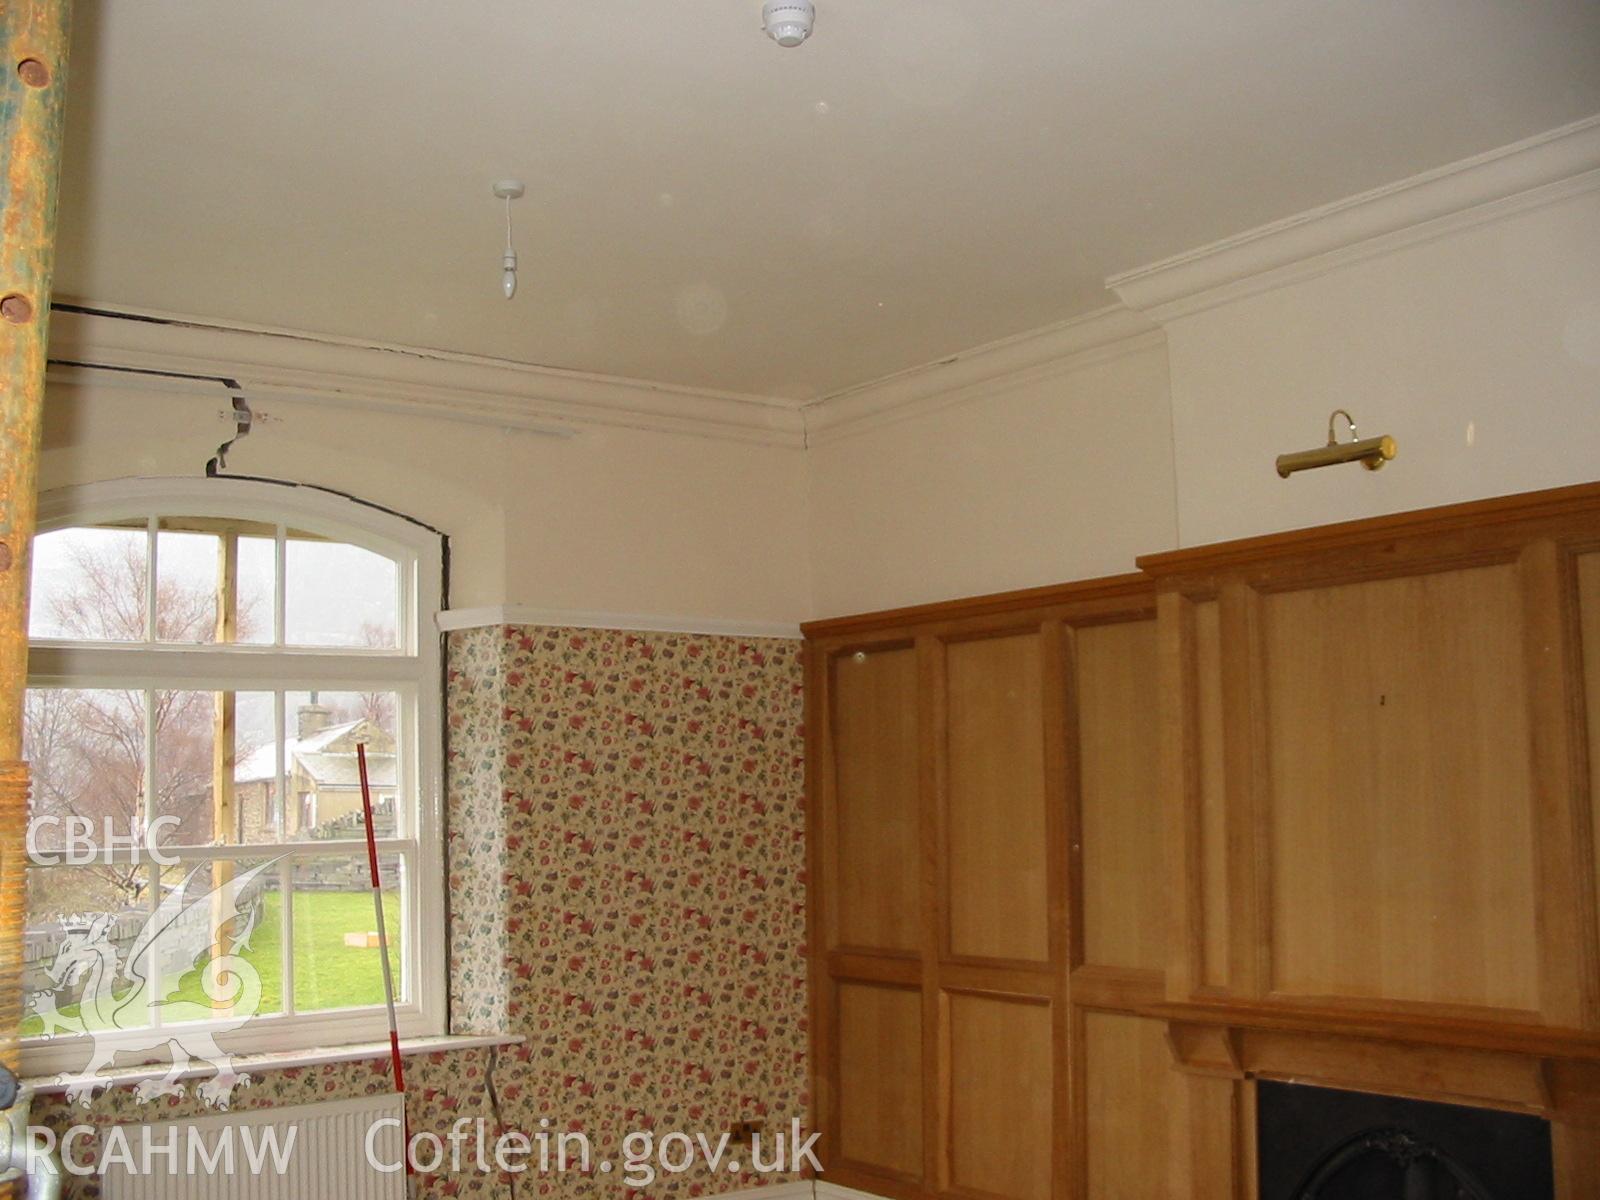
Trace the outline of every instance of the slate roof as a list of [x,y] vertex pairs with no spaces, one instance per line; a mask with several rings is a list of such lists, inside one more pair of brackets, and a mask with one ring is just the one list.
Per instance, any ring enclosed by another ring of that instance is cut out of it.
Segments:
[[[296,766],[320,787],[356,787],[360,785],[356,753],[332,751],[327,749],[358,730],[366,721],[358,720],[325,728],[304,739],[288,738],[285,744],[285,769],[291,775]],[[274,746],[270,742],[240,759],[235,765],[235,783],[273,782],[276,775],[276,755]],[[369,780],[373,788],[394,788],[396,779],[396,759],[394,754],[375,751],[369,748],[367,757]],[[375,739],[389,740],[374,728]]]

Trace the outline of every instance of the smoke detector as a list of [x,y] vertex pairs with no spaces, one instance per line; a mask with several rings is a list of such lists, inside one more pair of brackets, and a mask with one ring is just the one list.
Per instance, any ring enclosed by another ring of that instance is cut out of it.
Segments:
[[763,26],[768,35],[781,46],[788,48],[797,47],[807,40],[813,30],[815,11],[812,0],[766,0],[763,6]]

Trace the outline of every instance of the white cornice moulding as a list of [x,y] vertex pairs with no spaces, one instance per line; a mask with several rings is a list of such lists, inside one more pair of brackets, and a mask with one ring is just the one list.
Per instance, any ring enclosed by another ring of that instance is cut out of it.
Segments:
[[1116,304],[1048,327],[1003,339],[806,404],[804,410],[807,444],[816,444],[929,412],[1082,367],[1154,342],[1162,336],[1150,319]]
[[1127,306],[1162,322],[1323,273],[1339,266],[1369,258],[1600,187],[1600,119],[1597,115],[1458,162],[1308,211],[1112,277],[1105,282]]
[[[796,447],[804,445],[803,419],[792,401],[692,389],[451,353],[323,337],[290,331],[213,322],[169,314],[119,309],[125,316],[57,310],[51,316],[49,352],[54,382],[78,385],[128,383],[142,378],[64,364],[232,378],[252,397],[276,397],[481,424],[557,436],[574,436],[583,424],[625,427]],[[183,380],[145,376],[145,386],[184,389],[195,385]],[[59,302],[95,309],[106,307],[57,297]]]
[[749,621],[710,618],[549,609],[518,605],[444,610],[435,615],[436,624],[440,632],[511,625],[644,632],[659,632],[747,638],[799,639],[802,634],[798,623]]

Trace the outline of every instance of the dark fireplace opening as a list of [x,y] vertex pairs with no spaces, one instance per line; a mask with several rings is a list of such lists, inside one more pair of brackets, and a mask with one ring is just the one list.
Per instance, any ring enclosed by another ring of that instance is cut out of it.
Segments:
[[1550,1123],[1536,1116],[1262,1080],[1258,1084],[1258,1145],[1260,1200],[1554,1200]]

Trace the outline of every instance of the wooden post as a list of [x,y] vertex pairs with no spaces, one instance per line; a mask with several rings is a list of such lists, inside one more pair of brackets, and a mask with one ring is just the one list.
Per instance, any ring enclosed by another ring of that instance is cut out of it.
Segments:
[[[234,692],[216,692],[213,749],[213,838],[225,844],[240,840],[236,824],[235,787],[237,698]],[[233,643],[237,638],[238,592],[238,536],[234,533],[224,533],[219,536],[215,639],[218,644]],[[226,927],[234,912],[230,898],[214,890],[213,928],[218,930],[218,940],[212,952],[219,959],[231,953],[233,940]],[[236,863],[219,859],[213,865],[213,889],[220,889],[233,879]],[[218,1007],[232,1007],[219,1002]]]
[[[6,51],[0,63],[0,810],[0,1063],[20,1071],[21,969],[26,878],[23,837],[28,788],[27,767],[20,761],[27,660],[27,606],[31,542],[35,526],[39,435],[43,401],[70,20],[70,0],[5,0],[0,5],[0,36]],[[10,1185],[0,1185],[0,1197],[11,1193]]]
[[[217,692],[215,696],[215,725],[213,767],[213,837],[226,843],[239,840],[234,798],[235,787],[234,774],[236,751],[236,695],[231,692]],[[232,644],[237,638],[238,535],[226,532],[219,537],[215,640],[216,644]]]

